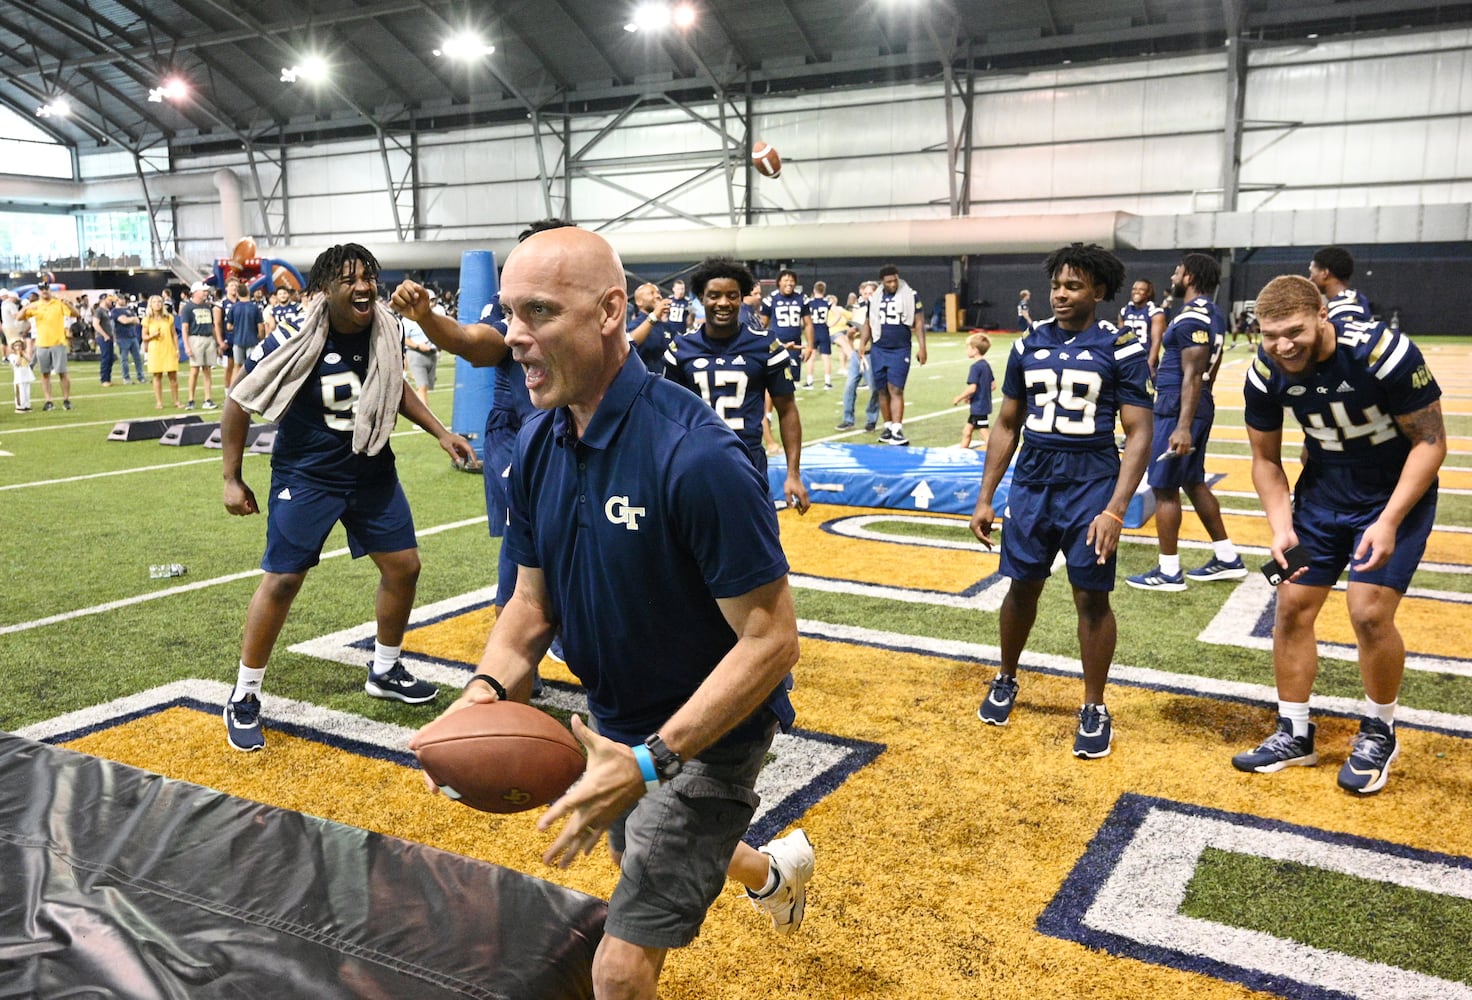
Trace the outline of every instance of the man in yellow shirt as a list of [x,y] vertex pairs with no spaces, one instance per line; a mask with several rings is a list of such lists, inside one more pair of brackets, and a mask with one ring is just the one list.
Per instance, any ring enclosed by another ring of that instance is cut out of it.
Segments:
[[68,340],[66,329],[66,316],[78,317],[79,313],[69,301],[53,296],[49,284],[43,282],[39,288],[39,298],[28,303],[20,314],[20,318],[32,320],[35,333],[36,345],[35,359],[41,374],[45,398],[44,411],[54,410],[51,375],[55,371],[60,377],[64,409],[71,410],[70,393],[71,384],[67,366]]

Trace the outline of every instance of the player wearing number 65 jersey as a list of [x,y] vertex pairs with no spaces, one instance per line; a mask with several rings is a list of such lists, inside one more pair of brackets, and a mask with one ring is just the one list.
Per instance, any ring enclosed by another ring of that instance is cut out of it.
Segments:
[[[1318,664],[1314,621],[1346,565],[1350,568],[1346,598],[1366,694],[1365,715],[1337,783],[1355,794],[1373,794],[1383,788],[1399,749],[1393,720],[1406,655],[1395,621],[1397,607],[1424,552],[1435,517],[1438,472],[1447,450],[1438,386],[1417,347],[1405,336],[1377,322],[1347,322],[1337,328],[1315,284],[1299,276],[1280,276],[1264,287],[1255,304],[1264,340],[1245,385],[1245,420],[1251,445],[1253,479],[1272,531],[1271,556],[1283,566],[1287,549],[1301,545],[1309,563],[1278,587],[1274,633],[1274,665],[1279,703],[1278,729],[1259,746],[1232,759],[1239,770],[1263,773],[1318,762],[1308,704]],[[1291,409],[1305,432],[1304,467],[1291,497],[1282,459],[1284,407]]]
[[691,275],[691,286],[705,309],[706,321],[692,332],[674,338],[665,356],[665,377],[697,393],[737,435],[765,482],[768,463],[761,436],[765,394],[770,393],[778,417],[787,468],[783,497],[802,514],[809,507],[808,494],[800,478],[801,422],[794,395],[795,384],[788,354],[769,331],[739,325],[742,299],[756,286],[749,269],[729,258],[708,258]]
[[[995,493],[1026,429],[1007,499],[999,570],[1012,580],[1000,611],[1001,668],[977,714],[985,723],[1006,725],[1018,692],[1017,670],[1055,555],[1064,553],[1078,617],[1085,696],[1072,752],[1078,758],[1100,758],[1111,752],[1112,720],[1104,704],[1104,691],[1116,640],[1116,625],[1109,598],[1115,582],[1115,555],[1126,509],[1147,463],[1152,421],[1145,348],[1132,333],[1095,319],[1099,302],[1112,299],[1124,280],[1124,265],[1099,246],[1074,244],[1054,252],[1045,262],[1054,314],[1018,339],[1008,357],[1002,387],[1003,398],[989,442],[981,491],[970,524],[975,535],[990,548]],[[1115,445],[1116,417],[1127,435],[1123,460]]]

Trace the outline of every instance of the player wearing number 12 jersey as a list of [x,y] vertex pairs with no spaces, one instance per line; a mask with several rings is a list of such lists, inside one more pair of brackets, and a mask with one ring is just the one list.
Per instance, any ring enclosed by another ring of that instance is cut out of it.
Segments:
[[[1274,631],[1274,667],[1279,701],[1278,728],[1260,746],[1232,758],[1238,770],[1262,773],[1318,763],[1308,705],[1319,658],[1313,623],[1346,565],[1350,568],[1346,599],[1366,695],[1364,714],[1351,753],[1339,772],[1338,785],[1353,794],[1373,794],[1383,788],[1399,750],[1393,722],[1405,661],[1404,643],[1394,621],[1397,607],[1424,552],[1435,517],[1438,472],[1447,450],[1438,386],[1417,347],[1406,336],[1379,323],[1349,322],[1337,328],[1315,284],[1299,276],[1281,276],[1268,283],[1256,300],[1264,340],[1245,385],[1245,417],[1252,454],[1252,478],[1272,530],[1271,557],[1283,566],[1287,549],[1301,545],[1309,564],[1278,586]],[[1282,459],[1284,407],[1291,409],[1305,433],[1303,469],[1291,497]]]
[[744,266],[729,258],[708,258],[691,275],[691,285],[705,309],[706,321],[694,331],[674,338],[665,356],[665,377],[699,394],[737,435],[765,482],[767,474],[767,455],[762,442],[762,424],[765,394],[769,393],[777,413],[787,468],[783,497],[803,514],[808,506],[808,496],[800,478],[801,422],[794,396],[795,384],[787,353],[768,331],[743,326],[738,322],[743,298],[755,285],[755,279]]
[[[1046,261],[1054,315],[1018,338],[1008,356],[1002,388],[1003,398],[989,442],[981,490],[970,525],[981,542],[992,547],[993,499],[1014,453],[1019,455],[1007,499],[999,570],[1012,580],[1000,611],[1001,668],[977,714],[991,725],[1006,725],[1018,691],[1017,670],[1055,555],[1063,551],[1078,617],[1085,696],[1072,752],[1078,758],[1100,758],[1111,752],[1112,720],[1104,703],[1104,691],[1116,641],[1116,625],[1109,598],[1115,582],[1115,555],[1126,509],[1147,463],[1152,421],[1145,348],[1132,333],[1095,319],[1099,302],[1112,299],[1125,278],[1120,260],[1098,246],[1074,244],[1054,252]],[[1116,417],[1127,435],[1123,460],[1115,445]],[[1026,438],[1018,454],[1019,434],[1025,426]]]

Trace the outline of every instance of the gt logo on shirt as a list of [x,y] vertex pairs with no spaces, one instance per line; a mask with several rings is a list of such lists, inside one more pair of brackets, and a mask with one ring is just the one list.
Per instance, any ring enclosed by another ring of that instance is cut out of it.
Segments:
[[638,531],[637,519],[646,515],[646,508],[631,506],[628,496],[611,496],[605,503],[605,514],[610,523],[624,525],[627,530]]

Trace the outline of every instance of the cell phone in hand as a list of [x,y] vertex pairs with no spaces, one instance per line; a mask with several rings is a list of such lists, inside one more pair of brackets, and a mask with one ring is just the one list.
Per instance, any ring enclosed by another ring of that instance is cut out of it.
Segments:
[[1284,552],[1285,564],[1281,564],[1271,559],[1261,567],[1261,571],[1269,583],[1275,587],[1292,577],[1299,570],[1309,565],[1309,560],[1306,552],[1301,545],[1295,545]]

